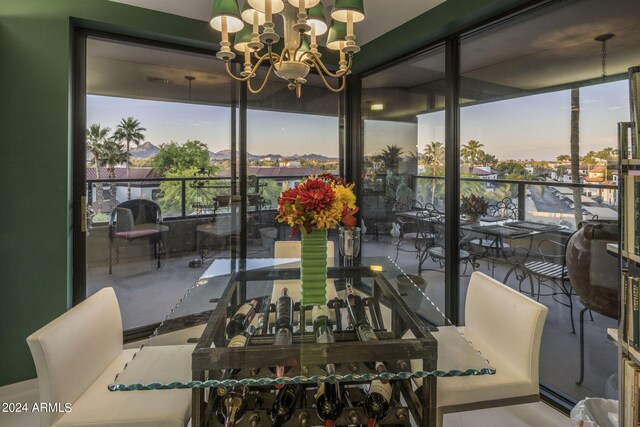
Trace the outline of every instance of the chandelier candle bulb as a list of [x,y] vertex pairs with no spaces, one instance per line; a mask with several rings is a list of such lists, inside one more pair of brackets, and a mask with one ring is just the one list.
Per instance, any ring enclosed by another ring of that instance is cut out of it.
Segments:
[[[364,12],[362,0],[337,1],[332,14],[336,16],[333,26],[342,25],[339,33],[330,31],[327,43],[329,49],[342,50],[338,72],[332,72],[322,61],[317,38],[328,30],[323,3],[318,0],[290,0],[285,3],[283,0],[246,0],[241,14],[238,10],[237,0],[213,0],[214,12],[211,24],[214,29],[221,32],[220,52],[215,53],[217,57],[225,62],[225,68],[229,76],[238,81],[248,82],[248,91],[253,94],[260,93],[266,86],[272,71],[278,77],[288,81],[287,87],[299,98],[308,73],[311,68],[315,69],[326,88],[333,93],[340,93],[346,88],[346,78],[352,67],[353,55],[361,49],[355,44],[354,23],[364,19]],[[236,76],[229,62],[237,56],[230,48],[229,34],[242,30],[243,26],[249,35],[241,52],[245,53],[242,71]],[[280,14],[283,21],[283,30],[284,50],[277,52],[273,51],[275,44],[282,38],[275,30],[273,14]],[[263,63],[270,66],[262,84],[255,90],[251,85],[251,81],[257,75],[256,71]],[[337,87],[327,81],[327,77],[338,79]],[[305,34],[311,37],[311,47],[306,39],[301,39]],[[252,68],[251,59],[255,55],[257,62]],[[347,38],[347,25],[350,32]],[[245,49],[250,49],[248,56]],[[248,25],[244,26],[243,19]]]

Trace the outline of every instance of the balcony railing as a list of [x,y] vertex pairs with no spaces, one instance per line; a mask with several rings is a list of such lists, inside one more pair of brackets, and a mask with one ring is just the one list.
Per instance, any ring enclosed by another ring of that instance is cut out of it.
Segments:
[[[111,179],[87,180],[87,199],[90,207],[96,202],[97,183],[102,183],[105,203],[96,209],[107,215],[117,203],[110,200],[110,191],[115,186],[116,198],[119,203],[127,199],[127,183],[132,185],[132,198],[146,198],[155,200],[161,205],[165,219],[189,218],[229,212],[232,206],[239,206],[236,202],[223,206],[216,206],[216,196],[239,194],[239,180],[221,177],[185,177],[181,178]],[[461,177],[461,194],[472,194],[482,195],[490,201],[498,201],[508,196],[519,208],[520,220],[527,220],[527,200],[531,200],[536,208],[538,216],[568,219],[574,217],[573,189],[580,189],[584,216],[589,217],[617,216],[617,185],[579,184],[551,181],[488,179]],[[276,210],[279,195],[285,185],[291,185],[300,180],[299,176],[279,177],[249,177],[247,187],[250,200],[249,209],[265,211]],[[409,175],[408,186],[414,193],[417,200],[422,203],[432,203],[437,207],[444,208],[444,176]],[[365,197],[388,198],[385,175],[379,175],[376,180],[375,185],[364,192]],[[371,212],[364,205],[363,215],[366,219]],[[96,218],[98,223],[106,220]]]

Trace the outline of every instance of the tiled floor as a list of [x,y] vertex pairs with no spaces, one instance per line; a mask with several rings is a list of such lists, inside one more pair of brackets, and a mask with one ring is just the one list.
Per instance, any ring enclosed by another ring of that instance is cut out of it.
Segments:
[[[444,421],[444,427],[567,427],[571,426],[569,418],[543,403],[535,403],[508,407],[466,412],[446,415]],[[17,386],[0,387],[0,402],[25,402],[31,406],[38,401],[37,385],[35,381],[17,385],[19,390],[15,390]],[[39,427],[39,417],[37,413],[15,414],[0,413],[0,427]]]

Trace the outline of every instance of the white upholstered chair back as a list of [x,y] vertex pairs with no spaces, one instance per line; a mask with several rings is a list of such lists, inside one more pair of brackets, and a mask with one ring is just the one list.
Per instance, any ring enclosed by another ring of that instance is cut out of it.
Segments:
[[[81,303],[32,334],[27,339],[36,366],[40,391],[40,401],[65,404],[75,402],[122,351],[123,346],[122,321],[118,304],[113,288],[104,288]],[[41,413],[42,426],[49,427],[63,415],[62,413]]]
[[518,372],[527,373],[534,384],[539,383],[539,355],[542,333],[548,310],[545,306],[525,296],[494,279],[480,272],[474,272],[470,278],[465,307],[465,326],[477,336],[482,338],[484,344],[491,348],[494,353],[502,355]]
[[[274,254],[274,258],[300,258],[301,254],[301,241],[276,241],[275,244]],[[334,258],[334,242],[329,240],[327,243],[327,258]]]

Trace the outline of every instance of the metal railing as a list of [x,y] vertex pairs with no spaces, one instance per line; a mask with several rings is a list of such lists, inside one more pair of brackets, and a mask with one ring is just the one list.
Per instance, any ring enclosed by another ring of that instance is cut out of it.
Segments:
[[[233,180],[228,177],[197,177],[112,179],[104,178],[87,180],[87,199],[90,207],[95,200],[93,194],[97,184],[109,185],[113,184],[122,189],[129,183],[142,188],[160,190],[156,195],[155,200],[162,202],[163,198],[163,183],[178,183],[180,193],[178,215],[164,215],[169,219],[180,219],[198,216],[203,211],[197,209],[198,200],[192,200],[197,196],[213,198],[217,195],[239,194],[239,180]],[[619,190],[617,185],[571,183],[551,181],[496,179],[486,179],[467,177],[460,177],[461,183],[480,183],[486,186],[488,194],[500,186],[508,185],[516,187],[508,189],[519,207],[525,206],[528,186],[537,186],[545,188],[553,187],[558,188],[605,190]],[[259,195],[259,202],[263,210],[274,210],[277,206],[277,200],[284,182],[292,183],[301,179],[301,176],[259,177],[253,176],[248,179],[248,194]],[[421,189],[428,182],[444,183],[444,176],[407,175],[409,187],[419,199]],[[386,194],[386,182],[383,174],[376,177],[376,193],[382,195]],[[520,220],[524,220],[525,209],[519,209]],[[618,205],[614,204],[605,206],[616,211]],[[205,209],[207,214],[212,213]],[[363,214],[366,218],[366,209]]]

